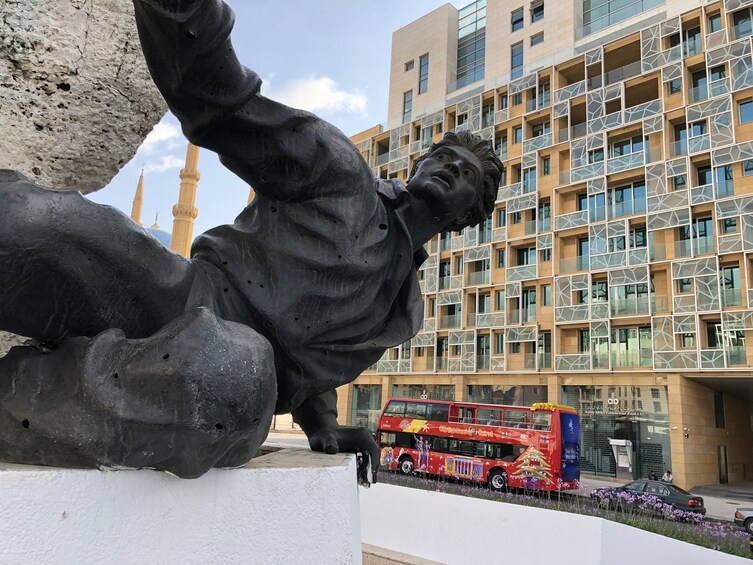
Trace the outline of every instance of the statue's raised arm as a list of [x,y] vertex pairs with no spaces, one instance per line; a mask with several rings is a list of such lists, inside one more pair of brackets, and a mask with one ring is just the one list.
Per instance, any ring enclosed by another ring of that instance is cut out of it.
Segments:
[[362,182],[371,175],[367,165],[349,139],[335,127],[310,113],[290,108],[260,95],[261,79],[238,61],[230,39],[234,21],[232,10],[221,0],[134,0],[138,28],[143,51],[153,79],[171,110],[181,122],[186,137],[193,143],[217,152],[225,165],[260,193],[270,195],[279,200],[297,200],[336,193],[349,183],[320,182],[322,178],[338,177],[339,181],[347,181],[352,176],[350,184]]

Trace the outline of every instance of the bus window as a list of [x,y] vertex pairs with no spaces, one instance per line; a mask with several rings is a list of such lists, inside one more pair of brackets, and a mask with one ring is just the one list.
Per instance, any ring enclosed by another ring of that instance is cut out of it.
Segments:
[[381,446],[413,448],[414,446],[412,439],[412,434],[401,432],[386,432],[382,431],[380,436]]
[[468,456],[474,456],[476,452],[475,442],[471,441],[459,440],[455,440],[451,439],[449,442],[449,452],[454,454]]
[[551,431],[551,413],[545,412],[533,412],[533,429],[537,430],[546,431]]
[[427,407],[426,403],[414,402],[407,402],[405,409],[405,417],[409,418],[426,419],[426,411]]
[[474,413],[473,409],[469,408],[464,408],[460,407],[459,410],[459,423],[474,423]]
[[528,428],[528,416],[531,411],[523,410],[504,410],[504,426],[516,428]]
[[447,438],[432,438],[432,451],[439,452],[448,452],[448,442]]
[[385,410],[385,416],[402,417],[405,413],[405,402],[391,401],[388,405]]
[[482,425],[497,426],[501,424],[501,414],[499,410],[487,409],[483,408],[479,408],[477,412],[477,422]]
[[449,418],[449,405],[441,404],[429,404],[428,409],[427,419],[434,421],[443,422],[448,422]]

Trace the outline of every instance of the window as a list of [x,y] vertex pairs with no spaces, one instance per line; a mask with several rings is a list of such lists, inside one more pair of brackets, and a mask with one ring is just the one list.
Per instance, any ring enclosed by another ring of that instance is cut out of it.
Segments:
[[751,25],[751,17],[750,8],[745,8],[734,13],[733,14],[733,33],[734,39],[738,39],[749,36],[753,33],[753,28]]
[[460,88],[483,79],[485,67],[486,6],[484,2],[475,2],[459,10],[457,54],[457,77],[456,88]]
[[498,249],[497,252],[497,258],[496,267],[499,268],[504,268],[505,266],[505,249]]
[[734,191],[733,170],[731,165],[726,165],[716,168],[716,176],[717,184],[716,188],[717,194],[717,198],[721,198],[734,195]]
[[632,136],[634,137],[613,142],[610,146],[610,157],[616,157],[642,152],[644,149],[643,137],[639,136]]
[[550,124],[547,120],[547,122],[538,123],[531,126],[532,137],[537,137],[545,135],[550,133]]
[[429,62],[429,55],[425,54],[420,57],[419,69],[419,73],[418,94],[422,94],[426,92],[428,88]]
[[542,1],[537,3],[531,3],[531,23],[536,22],[542,20],[544,17],[544,4]]
[[511,219],[513,224],[520,224],[522,220],[522,215],[520,211],[516,211],[518,212],[513,212],[511,215]]
[[551,306],[552,302],[551,301],[551,285],[542,285],[541,290],[542,297],[541,302],[542,300],[542,306]]
[[547,262],[551,261],[551,249],[544,249],[540,251],[541,261],[542,262]]
[[680,78],[674,79],[668,82],[668,87],[667,85],[669,95],[677,94],[682,91],[682,82]]
[[681,294],[692,293],[692,279],[688,278],[682,278],[677,280],[678,293]]
[[515,79],[523,76],[523,67],[524,63],[523,54],[523,43],[519,42],[511,47],[511,79]]
[[551,159],[548,155],[547,157],[542,157],[541,162],[542,177],[543,176],[547,176],[551,174]]
[[497,212],[497,227],[502,227],[506,226],[506,209],[502,208],[504,209],[499,209]]
[[713,33],[722,30],[722,20],[720,12],[708,15],[708,20],[707,33]]
[[517,126],[513,128],[513,144],[518,144],[522,143],[522,126]]
[[514,343],[510,343],[510,353],[515,354],[519,354],[520,352],[520,342],[512,342]]
[[516,31],[522,29],[524,25],[524,21],[523,8],[515,9],[511,14],[511,31]]
[[530,41],[530,45],[533,46],[543,43],[544,39],[544,32],[540,32],[531,36]]
[[681,342],[680,346],[684,349],[691,348],[695,348],[695,334],[691,333],[682,333],[681,336]]
[[712,183],[712,177],[711,170],[710,166],[700,166],[697,170],[697,186],[704,186]]
[[694,122],[690,124],[690,138],[702,136],[706,134],[708,130],[707,127],[707,121],[705,120]]
[[508,98],[507,94],[501,94],[499,97],[499,108],[500,110],[504,110],[508,108]]
[[407,123],[411,120],[412,106],[412,90],[404,93],[403,106],[403,123]]
[[686,177],[685,175],[679,175],[672,178],[673,186],[675,191],[684,190],[687,188]]
[[604,153],[603,149],[596,149],[588,152],[588,160],[589,164],[593,164],[604,160]]
[[501,311],[505,310],[505,290],[496,290],[495,293],[495,307],[497,311]]
[[429,300],[429,317],[433,319],[436,315],[436,300],[437,299],[433,298]]
[[739,110],[739,114],[740,124],[743,124],[753,122],[753,100],[745,100],[747,101],[742,101],[738,104]]
[[749,176],[753,175],[753,160],[745,160],[742,165],[743,169],[743,175],[745,176]]
[[737,218],[726,218],[722,220],[722,233],[725,234],[733,233],[737,233]]
[[495,354],[500,355],[504,354],[504,333],[495,333]]
[[460,256],[456,258],[455,265],[456,274],[461,275],[459,274],[463,274],[463,269],[464,265],[463,262],[463,258],[464,257]]
[[414,66],[414,60],[412,60],[410,61],[405,63],[405,71],[407,72],[413,70]]
[[513,102],[513,106],[517,106],[522,104],[522,92],[518,92],[512,95]]

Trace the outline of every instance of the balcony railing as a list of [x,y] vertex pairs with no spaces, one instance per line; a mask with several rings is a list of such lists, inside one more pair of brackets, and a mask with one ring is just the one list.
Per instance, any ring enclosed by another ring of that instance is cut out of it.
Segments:
[[608,85],[613,83],[620,82],[628,78],[642,74],[641,73],[641,61],[636,61],[608,72],[605,75],[605,84]]
[[488,369],[490,365],[490,357],[487,355],[478,355],[476,358],[476,368],[479,369]]
[[686,155],[688,152],[688,145],[686,139],[682,139],[670,143],[670,157],[676,157],[682,155]]
[[548,369],[552,368],[552,353],[538,353],[538,369]]
[[537,277],[537,269],[536,264],[532,264],[528,265],[523,265],[508,268],[506,274],[507,282],[513,282],[533,279]]
[[727,361],[728,365],[746,365],[747,363],[746,353],[745,346],[727,346]]
[[640,297],[622,298],[613,298],[610,300],[611,312],[613,316],[646,315],[650,314],[650,301],[648,296],[638,296]]
[[725,307],[737,307],[742,305],[742,296],[741,289],[724,289],[722,292],[722,305]]
[[573,273],[579,271],[585,271],[589,270],[589,256],[576,256],[576,257],[560,259],[560,272],[564,274],[567,273]]
[[384,153],[382,154],[377,156],[376,162],[377,166],[380,166],[386,164],[389,160],[389,153]]
[[536,307],[535,305],[520,309],[511,309],[507,311],[508,323],[515,324],[522,323],[520,324],[532,323],[536,321]]
[[435,366],[437,370],[443,370],[447,368],[447,357],[440,357],[442,356],[435,358]]
[[616,351],[612,352],[611,356],[612,368],[638,367],[653,367],[653,353],[651,349],[641,349],[638,351]]
[[708,99],[708,86],[705,84],[700,86],[691,88],[687,90],[688,94],[688,102],[691,103],[699,102]]
[[460,314],[455,314],[453,315],[447,315],[439,317],[439,325],[440,329],[452,329],[461,327],[462,318]]
[[538,223],[535,219],[530,221],[526,221],[524,224],[524,231],[525,235],[532,235],[537,233],[537,229]]
[[714,239],[710,237],[705,237],[701,238],[694,238],[691,240],[682,240],[675,242],[675,257],[690,257],[691,255],[700,255],[714,253]]
[[688,138],[688,145],[689,153],[693,154],[699,152],[708,151],[710,144],[710,139],[708,134],[705,134],[697,136]]
[[477,285],[489,284],[490,280],[490,270],[482,270],[484,271],[468,272],[468,282],[467,284],[472,286]]

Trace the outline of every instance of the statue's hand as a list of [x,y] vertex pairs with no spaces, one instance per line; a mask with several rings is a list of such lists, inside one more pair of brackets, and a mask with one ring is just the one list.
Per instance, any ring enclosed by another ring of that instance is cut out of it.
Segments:
[[133,0],[151,7],[163,15],[179,22],[186,22],[205,0]]
[[371,433],[366,429],[361,427],[327,426],[318,429],[309,435],[309,445],[313,451],[334,454],[340,452],[356,453],[358,457],[358,477],[359,483],[365,486],[375,483],[380,460],[380,454],[379,449]]

